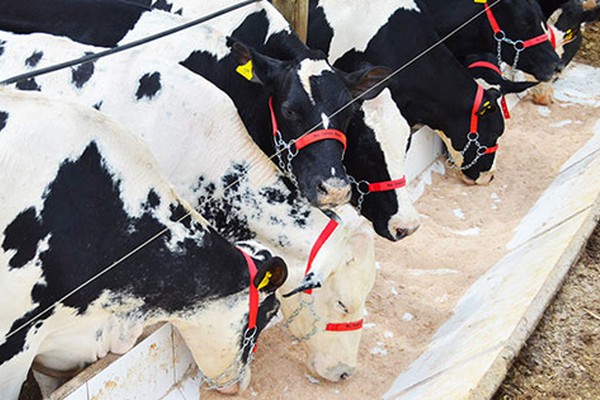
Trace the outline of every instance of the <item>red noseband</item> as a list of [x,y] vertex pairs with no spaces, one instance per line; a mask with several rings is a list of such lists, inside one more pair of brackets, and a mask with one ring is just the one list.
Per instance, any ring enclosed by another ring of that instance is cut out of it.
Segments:
[[[323,129],[321,130],[317,130],[303,135],[299,138],[293,141],[292,141],[297,151],[309,145],[318,141],[331,139],[336,140],[342,144],[345,152],[346,148],[346,136],[341,131],[333,129]],[[272,104],[272,97],[270,97],[268,102],[269,106],[273,131],[273,136],[277,137],[279,131],[277,121]]]

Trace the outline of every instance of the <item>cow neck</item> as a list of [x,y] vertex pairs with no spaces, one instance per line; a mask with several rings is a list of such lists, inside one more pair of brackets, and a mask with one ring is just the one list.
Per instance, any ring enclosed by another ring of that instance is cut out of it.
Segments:
[[[220,374],[216,378],[211,378],[205,375],[202,371],[198,369],[198,373],[209,389],[225,389],[237,383],[243,379],[245,374],[244,369],[239,367],[243,362],[243,353],[249,348],[248,365],[252,362],[258,336],[257,321],[259,302],[259,297],[258,290],[254,282],[257,273],[257,269],[253,259],[245,252],[241,248],[237,248],[242,254],[246,262],[249,273],[249,307],[247,328],[244,332],[240,349],[230,365]],[[224,383],[219,383],[219,381],[228,376],[237,369],[240,371],[234,375]]]
[[[468,69],[479,68],[483,68],[491,70],[499,75],[500,79],[503,79],[502,74],[500,68],[496,65],[490,62],[481,60],[482,61],[477,61],[472,63],[467,67]],[[501,98],[501,106],[503,114],[505,119],[510,119],[510,114],[505,95],[503,94]]]
[[[289,142],[285,142],[279,129],[276,116],[273,108],[272,97],[269,97],[268,104],[270,112],[271,121],[276,154],[278,158],[280,167],[293,182],[297,188],[297,183],[293,175],[292,170],[291,162],[298,154],[300,150],[316,142],[324,140],[335,140],[341,143],[345,152],[346,148],[346,137],[341,131],[334,129],[325,129],[317,130],[304,134],[297,139],[293,139]],[[284,162],[283,153],[287,153],[287,162]]]
[[515,56],[513,62],[512,68],[516,70],[519,59],[520,53],[526,49],[543,43],[550,40],[550,37],[548,33],[544,33],[533,38],[525,40],[519,39],[515,40],[508,38],[506,34],[499,25],[489,5],[487,0],[484,0],[484,7],[487,18],[494,35],[493,36],[497,43],[497,52],[498,66],[501,62],[501,51],[502,43],[504,42],[512,46],[515,51]]

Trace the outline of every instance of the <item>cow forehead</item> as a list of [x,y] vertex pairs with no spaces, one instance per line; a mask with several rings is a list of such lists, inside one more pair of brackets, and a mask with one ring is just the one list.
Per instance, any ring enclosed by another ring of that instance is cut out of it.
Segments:
[[315,105],[315,101],[312,93],[311,82],[311,78],[316,77],[322,76],[325,72],[333,72],[331,67],[326,60],[321,60],[305,59],[300,62],[298,70],[298,76],[302,85],[310,100],[313,105]]

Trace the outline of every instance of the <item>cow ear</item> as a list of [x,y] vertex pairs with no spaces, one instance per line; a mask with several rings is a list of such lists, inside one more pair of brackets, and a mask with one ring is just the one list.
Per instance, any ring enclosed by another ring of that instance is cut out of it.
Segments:
[[312,271],[306,274],[299,286],[294,289],[290,292],[283,294],[283,297],[286,298],[298,293],[303,292],[307,290],[313,289],[321,287],[321,283],[314,272]]
[[243,44],[235,39],[228,37],[227,44],[231,49],[233,55],[237,65],[235,71],[249,81],[265,85],[269,85],[283,68],[283,62],[264,55],[250,47]]
[[500,89],[503,94],[514,93],[518,93],[528,89],[540,83],[536,81],[521,81],[517,82],[505,79],[500,82]]
[[485,95],[481,103],[477,112],[478,116],[484,116],[490,113],[497,111],[498,107],[498,99],[502,96],[501,92],[495,89],[489,89],[485,91]]
[[389,68],[384,66],[373,66],[369,65],[351,73],[345,73],[338,70],[337,72],[341,73],[353,97],[356,98],[360,95],[362,100],[369,100],[378,96],[387,86],[383,80],[389,77],[393,71]]
[[279,257],[273,257],[261,263],[254,280],[254,284],[259,291],[272,292],[279,288],[285,281],[288,275],[287,266],[283,259]]

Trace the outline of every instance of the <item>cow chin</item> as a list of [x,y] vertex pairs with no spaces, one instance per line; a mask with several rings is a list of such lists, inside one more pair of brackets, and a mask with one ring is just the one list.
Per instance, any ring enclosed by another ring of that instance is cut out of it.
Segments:
[[251,377],[251,372],[249,366],[246,366],[246,370],[239,382],[220,388],[215,389],[221,394],[230,395],[234,395],[239,394],[246,390],[249,384]]
[[326,367],[322,366],[315,360],[314,360],[307,365],[312,373],[328,380],[332,382],[338,382],[342,380],[348,379],[355,371],[355,366],[351,366],[343,363],[339,363],[333,366]]
[[477,179],[472,179],[461,173],[460,176],[464,183],[471,186],[476,185],[480,185],[484,186],[490,184],[491,182],[494,178],[494,172],[492,171],[489,171],[481,173]]

